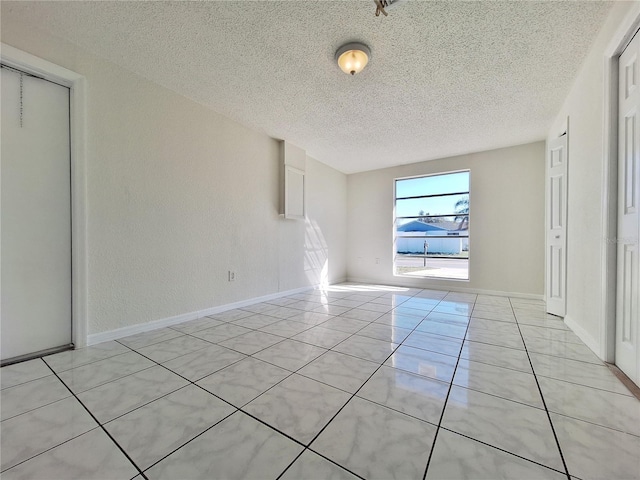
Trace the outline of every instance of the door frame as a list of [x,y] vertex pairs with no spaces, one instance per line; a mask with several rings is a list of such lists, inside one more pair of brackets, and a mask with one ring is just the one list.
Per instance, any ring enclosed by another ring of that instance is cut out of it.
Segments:
[[640,4],[636,3],[625,16],[606,48],[604,54],[604,136],[602,188],[602,240],[601,261],[602,281],[600,287],[602,299],[600,334],[600,357],[607,362],[615,364],[616,320],[617,253],[617,217],[618,183],[618,75],[619,57],[640,27]]
[[72,342],[77,349],[87,345],[88,324],[87,291],[87,228],[86,207],[87,203],[86,186],[86,80],[84,76],[1,42],[0,47],[0,59],[4,64],[70,88],[70,127],[71,201],[71,238],[72,250],[71,254],[72,302]]

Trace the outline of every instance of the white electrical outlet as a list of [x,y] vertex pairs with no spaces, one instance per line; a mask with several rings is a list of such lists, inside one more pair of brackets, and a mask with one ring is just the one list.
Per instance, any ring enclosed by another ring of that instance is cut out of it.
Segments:
[[379,258],[375,258],[375,264],[379,264],[380,260]]
[[235,281],[236,277],[236,273],[233,271],[229,270],[228,273],[228,281],[230,282]]

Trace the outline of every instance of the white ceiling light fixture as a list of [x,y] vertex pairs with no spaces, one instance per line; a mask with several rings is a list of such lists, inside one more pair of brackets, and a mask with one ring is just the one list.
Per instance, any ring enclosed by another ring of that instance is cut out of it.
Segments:
[[335,58],[342,71],[348,74],[355,75],[363,70],[371,57],[371,52],[368,46],[364,44],[356,42],[352,42],[344,45],[336,51]]

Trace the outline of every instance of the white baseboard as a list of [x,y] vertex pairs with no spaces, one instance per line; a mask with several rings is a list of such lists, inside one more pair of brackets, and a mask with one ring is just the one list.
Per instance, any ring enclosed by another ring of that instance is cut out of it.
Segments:
[[211,315],[238,308],[264,302],[291,295],[317,289],[319,287],[315,285],[290,290],[253,298],[219,306],[208,308],[210,309],[200,310],[198,318]]
[[178,324],[210,315],[267,301],[298,293],[301,293],[316,289],[319,286],[309,286],[248,299],[232,303],[217,306],[202,310],[182,314],[175,316],[120,328],[104,332],[88,335],[87,342],[88,346],[113,340],[136,334],[154,330]]
[[564,317],[564,322],[594,353],[597,356],[601,359],[603,359],[603,353],[600,345],[598,341],[591,335],[580,325],[568,315]]
[[518,292],[499,291],[451,286],[435,286],[413,285],[405,283],[401,281],[383,282],[373,281],[369,279],[365,279],[349,277],[347,281],[352,282],[370,284],[386,284],[391,286],[423,289],[455,292],[499,296],[506,296],[516,298],[539,300],[544,301],[544,294],[534,294]]
[[87,346],[89,346],[125,337],[178,324],[195,319],[200,318],[199,312],[195,311],[175,316],[120,328],[108,331],[88,335],[87,340]]

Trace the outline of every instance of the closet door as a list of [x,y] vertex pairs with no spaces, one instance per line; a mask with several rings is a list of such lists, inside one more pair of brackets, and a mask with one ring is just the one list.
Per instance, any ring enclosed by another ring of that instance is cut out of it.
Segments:
[[640,207],[640,40],[640,36],[636,34],[619,59],[619,109],[618,130],[619,134],[618,161],[617,284],[616,339],[616,365],[635,383],[640,384]]
[[0,249],[1,271],[0,287],[1,299],[1,358],[4,364],[9,359],[57,348],[67,347],[72,343],[71,320],[71,200],[70,167],[69,89],[54,83],[27,75],[4,66],[1,70],[1,199],[1,236]]
[[546,263],[546,298],[547,312],[560,317],[564,317],[566,313],[566,291],[567,279],[566,272],[567,230],[568,180],[568,134],[564,135],[548,142],[547,149],[546,186]]

